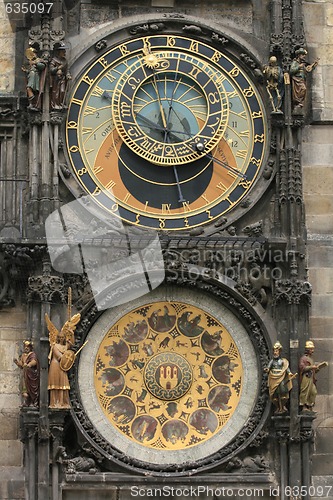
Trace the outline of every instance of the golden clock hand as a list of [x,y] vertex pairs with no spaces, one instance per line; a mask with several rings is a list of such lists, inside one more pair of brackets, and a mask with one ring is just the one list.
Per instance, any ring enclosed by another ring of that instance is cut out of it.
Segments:
[[[174,84],[170,100],[170,102],[167,98],[167,100],[169,107],[167,121],[166,128],[168,129],[170,121],[171,113],[173,111],[173,106],[174,92],[175,94],[177,80],[178,72],[176,72],[175,75],[174,80]],[[166,129],[165,135],[165,139],[166,141],[167,131]]]
[[[166,129],[167,127],[167,123],[162,103],[161,98],[158,87],[155,69],[153,64],[151,67],[153,74],[153,82],[154,80],[153,86],[155,90],[157,98],[159,105],[161,116],[164,128]],[[151,53],[148,47],[145,49],[146,57],[148,56],[146,55],[152,54]]]
[[167,128],[167,123],[160,95],[158,88],[156,76],[155,72],[153,69],[154,86],[158,101],[161,115],[163,125],[166,130]]

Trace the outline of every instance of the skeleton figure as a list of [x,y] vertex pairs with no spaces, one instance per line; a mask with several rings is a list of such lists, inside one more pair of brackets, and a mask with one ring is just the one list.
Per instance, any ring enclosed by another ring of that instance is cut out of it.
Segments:
[[281,113],[281,109],[280,109],[284,92],[283,81],[284,81],[283,72],[281,68],[278,64],[277,58],[275,56],[271,56],[268,64],[264,66],[263,70],[266,80],[266,88],[268,93],[272,108],[274,113]]

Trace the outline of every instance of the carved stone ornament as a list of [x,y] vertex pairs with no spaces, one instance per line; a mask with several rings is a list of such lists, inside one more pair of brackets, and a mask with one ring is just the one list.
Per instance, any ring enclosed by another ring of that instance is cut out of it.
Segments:
[[276,304],[282,301],[285,301],[289,304],[300,304],[301,301],[305,301],[309,306],[311,303],[311,298],[312,288],[311,284],[307,281],[297,280],[292,279],[286,280],[278,280],[275,282],[275,286],[274,303]]
[[164,23],[152,23],[150,24],[145,24],[137,26],[134,27],[129,30],[130,34],[133,35],[140,33],[153,33],[157,32],[162,31],[166,28]]
[[64,40],[65,36],[65,31],[61,30],[51,30],[50,32],[51,44],[51,48],[54,48],[55,44],[58,44]]
[[103,39],[95,43],[95,47],[94,45],[96,51],[99,52],[105,48],[107,47],[107,41]]
[[90,474],[94,474],[97,472],[96,463],[94,459],[90,457],[81,449],[81,453],[74,457],[71,457],[67,455],[65,447],[61,446],[60,445],[56,453],[56,461],[62,465],[65,473],[68,474],[75,474],[81,472],[89,472]]
[[[194,454],[190,451],[186,452],[185,445],[178,440],[178,437],[170,438],[170,435],[166,437],[171,439],[171,443],[164,452],[178,457],[177,449],[180,447],[179,451],[181,451],[180,458],[167,462],[164,460],[162,465],[151,459],[155,452],[154,447],[150,446],[149,462],[145,461],[145,457],[147,453],[142,451],[142,446],[149,446],[150,437],[147,437],[148,441],[142,437],[139,431],[140,427],[137,430],[134,423],[144,417],[136,417],[132,426],[127,425],[125,419],[121,425],[118,423],[118,413],[114,413],[114,408],[112,412],[116,427],[120,425],[121,429],[117,431],[118,437],[120,431],[126,435],[131,436],[133,441],[131,452],[129,453],[121,451],[121,447],[120,443],[116,444],[114,440],[103,436],[108,434],[111,425],[102,423],[102,427],[94,425],[95,417],[91,417],[95,411],[95,402],[92,407],[87,400],[86,395],[92,389],[81,386],[81,382],[88,383],[89,387],[93,382],[84,382],[82,375],[82,369],[86,374],[88,369],[87,360],[91,358],[91,353],[84,349],[80,356],[83,359],[80,359],[75,373],[72,372],[70,382],[71,388],[71,392],[70,396],[74,413],[74,419],[84,437],[92,448],[95,449],[97,454],[102,452],[107,462],[111,460],[127,468],[138,471],[155,475],[189,475],[227,462],[231,456],[247,447],[250,442],[256,439],[260,432],[268,415],[268,400],[266,386],[266,382],[263,377],[259,377],[259,385],[257,394],[254,398],[255,402],[254,408],[251,403],[252,408],[246,421],[246,425],[242,425],[239,430],[233,438],[227,438],[225,447],[220,444],[215,451],[211,452],[211,440],[207,442],[208,455],[205,451],[201,457],[195,459],[191,458]],[[269,351],[266,339],[266,335],[260,326],[253,312],[241,302],[234,297],[231,292],[216,285],[209,284],[198,278],[198,280],[193,280],[188,277],[183,277],[180,283],[174,276],[169,276],[166,281],[172,286],[172,290],[178,284],[185,288],[182,291],[176,290],[170,293],[186,293],[189,298],[191,294],[202,293],[202,300],[204,301],[220,303],[220,308],[226,308],[231,315],[237,316],[237,323],[239,320],[243,324],[248,336],[248,340],[255,350],[258,356],[258,368],[260,372],[267,364],[269,355]],[[109,325],[108,321],[104,323],[106,316],[102,316],[96,321],[98,312],[96,308],[92,307],[86,315],[84,315],[80,324],[77,329],[77,339],[81,345],[85,339],[86,333],[92,322],[97,328],[97,324],[100,324],[99,330],[106,328],[105,324]],[[144,427],[146,433],[155,431],[153,426],[150,430],[150,420],[156,420],[155,427],[159,424],[163,426],[164,423],[169,421],[167,414],[169,414],[171,424],[177,408],[178,400],[175,401],[171,400],[169,402],[161,404],[167,404],[167,409],[164,417],[161,421],[162,415],[153,419],[153,416],[147,417],[146,427]],[[123,373],[118,380],[123,384],[125,377],[129,378],[133,370],[133,376],[139,374],[139,370],[142,370],[142,364],[139,358],[139,347],[134,344],[131,348],[133,360],[133,368],[128,362],[128,369],[122,368]],[[125,401],[127,397],[131,398],[131,391],[130,387],[125,386],[123,395],[118,396],[123,389],[113,380],[114,372],[120,371],[116,368],[111,368],[110,376],[112,380],[106,383],[112,385],[103,386],[112,394],[115,389],[115,402],[121,399]],[[182,349],[181,345],[183,345],[184,339],[189,343],[192,340],[193,345],[196,345],[196,341],[191,337],[192,333],[188,333],[189,338],[176,336],[174,340],[172,335],[167,335],[165,341],[165,349],[160,342],[160,350],[163,354],[169,352],[167,348],[167,339],[172,337],[172,342],[179,341],[179,349]],[[261,462],[256,465],[256,460],[253,466],[244,464],[242,465],[244,472],[254,472],[254,467],[257,472],[266,469]],[[144,389],[141,394],[137,396],[137,403],[140,407],[142,412],[144,412],[144,403],[147,391]],[[202,384],[210,383],[208,378],[206,383],[206,377],[208,373],[201,368],[198,374],[200,382],[202,377]],[[142,304],[141,308],[135,310],[135,315],[140,314],[145,318],[146,310],[150,307],[145,307],[141,299]],[[154,326],[151,328],[162,328],[165,320],[165,316],[156,317],[156,324],[161,326],[159,327]],[[142,438],[142,445],[137,449],[141,451],[136,455],[133,451],[137,446],[134,441],[139,440],[140,443]],[[100,374],[104,370],[102,360],[100,360],[97,369]],[[147,344],[144,349],[148,349],[147,357],[153,354],[149,350],[149,338],[144,341]],[[189,415],[193,412],[189,398],[187,402]],[[168,304],[169,314],[171,310],[176,305],[172,305],[175,297]],[[204,411],[208,413],[212,411],[212,407],[203,406]],[[94,334],[91,338],[93,342],[99,345],[99,341]],[[205,441],[209,437],[205,437],[206,430],[199,441]],[[160,294],[168,293],[168,286],[162,291],[157,292]],[[185,412],[183,416],[184,428],[187,421]],[[184,462],[181,457],[187,453],[190,453]],[[155,364],[160,361],[164,367],[164,358],[160,360],[156,359]],[[194,417],[191,425],[195,427],[197,424]],[[95,349],[90,342],[88,349]],[[151,322],[155,319],[151,316],[147,316]],[[163,449],[162,443],[165,439],[161,435],[161,445]],[[189,443],[189,446],[197,445],[199,443]],[[177,364],[177,360],[167,362]],[[204,349],[209,349],[206,345],[202,344]],[[101,378],[99,384],[105,384]],[[155,351],[158,344],[153,344]],[[211,350],[209,357],[214,356]],[[208,363],[206,370],[210,371]],[[89,375],[85,380],[92,378]],[[187,298],[190,302],[194,299]],[[137,308],[139,302],[135,302]],[[109,310],[106,314],[112,314]],[[128,405],[132,401],[129,398]],[[100,353],[104,353],[103,348]],[[150,359],[155,359],[153,355]],[[102,397],[101,405],[104,400]],[[114,345],[110,339],[111,345]],[[197,291],[193,291],[194,287]],[[213,357],[210,362],[212,364]],[[175,445],[179,442],[179,446]],[[130,305],[127,306],[130,310]],[[180,318],[180,313],[177,313]],[[118,340],[115,338],[115,343]],[[253,400],[251,395],[251,402]],[[112,409],[113,403],[111,402]],[[121,314],[119,312],[115,314]],[[97,321],[103,321],[100,323]],[[109,398],[114,396],[108,396]],[[197,448],[201,450],[203,448]],[[159,452],[158,456],[161,456]],[[91,399],[89,395],[89,400]],[[214,399],[215,401],[215,392]]]
[[47,274],[48,275],[33,276],[28,279],[28,284],[27,297],[29,301],[33,300],[43,302],[64,302],[65,296],[64,280],[62,277],[54,276]]
[[54,125],[61,125],[64,120],[65,116],[63,112],[59,111],[52,111],[50,114],[50,123],[52,123]]

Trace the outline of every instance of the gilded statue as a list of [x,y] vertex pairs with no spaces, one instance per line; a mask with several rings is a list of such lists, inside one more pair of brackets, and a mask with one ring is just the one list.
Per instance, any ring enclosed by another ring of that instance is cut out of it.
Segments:
[[315,363],[312,357],[314,352],[315,346],[312,340],[305,343],[305,350],[304,355],[300,358],[299,362],[300,382],[300,401],[299,399],[300,406],[303,411],[313,411],[313,406],[314,408],[317,392],[316,384],[317,380],[316,378],[316,374],[322,367],[328,366],[328,362],[323,362],[316,364]]
[[45,315],[49,336],[50,349],[49,356],[48,390],[50,391],[50,397],[49,408],[70,408],[69,394],[70,386],[67,372],[73,364],[76,354],[71,349],[74,344],[74,334],[76,327],[82,316],[78,313],[71,316],[71,290],[69,288],[68,319],[59,331],[52,322],[47,314]]
[[283,348],[280,342],[276,342],[273,347],[273,357],[265,370],[268,374],[268,381],[269,395],[272,402],[276,408],[275,414],[282,414],[288,412],[286,405],[289,398],[289,393],[292,388],[292,380],[297,374],[292,374],[290,369],[288,360],[281,357],[281,352]]

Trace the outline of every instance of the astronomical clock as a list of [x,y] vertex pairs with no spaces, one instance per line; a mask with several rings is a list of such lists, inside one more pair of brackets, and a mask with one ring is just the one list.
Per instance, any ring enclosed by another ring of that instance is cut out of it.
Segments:
[[116,214],[124,221],[137,226],[164,231],[182,231],[214,222],[221,216],[228,214],[241,204],[260,179],[267,150],[267,123],[263,103],[259,92],[236,58],[231,56],[218,45],[212,45],[189,36],[163,33],[144,37],[136,36],[105,51],[81,70],[71,97],[66,125],[66,142],[68,155],[73,174],[83,190],[110,214]]
[[[197,25],[183,28],[176,22],[170,31],[161,23],[147,35],[130,27],[131,37],[118,34],[106,40],[103,50],[93,57],[81,56],[73,64],[74,80],[64,129],[67,159],[72,175],[67,184],[74,194],[83,193],[90,198],[88,205],[98,207],[106,223],[115,217],[126,226],[140,228],[140,234],[148,230],[165,238],[180,238],[199,227],[210,232],[222,217],[239,217],[251,204],[268,186],[262,175],[268,153],[268,125],[261,90],[235,50],[226,50],[219,35],[198,36],[205,31]],[[262,373],[268,358],[269,335],[259,317],[232,287],[214,280],[207,284],[199,271],[195,280],[184,275],[181,283],[167,275],[165,283],[148,294],[102,312],[95,309],[88,329],[78,328],[83,341],[89,340],[81,353],[73,381],[72,400],[76,424],[90,444],[108,461],[141,472],[182,475],[208,469],[227,462],[259,433],[267,414],[267,400],[260,395],[265,391]]]
[[[79,426],[84,423],[84,433],[91,442],[96,443],[117,461],[140,471],[148,469],[154,472],[163,471],[166,467],[169,472],[177,473],[204,468],[227,460],[235,449],[243,448],[254,434],[252,424],[255,420],[259,427],[266,408],[258,398],[262,384],[261,373],[263,357],[267,349],[264,338],[259,330],[251,336],[232,310],[215,297],[193,290],[162,286],[146,297],[104,312],[93,325],[87,337],[88,342],[81,355],[76,377],[78,395],[74,408],[80,408],[77,417]],[[262,343],[261,357],[255,347],[256,343]]]

